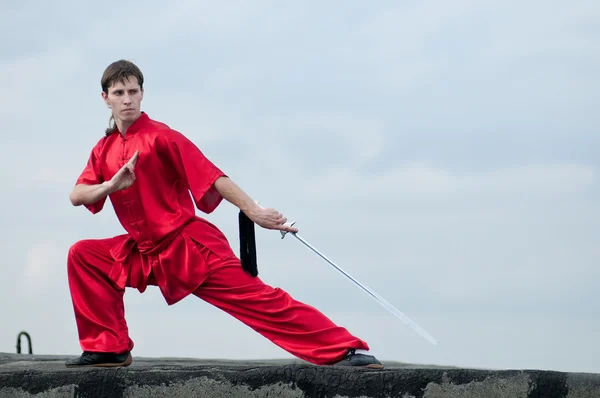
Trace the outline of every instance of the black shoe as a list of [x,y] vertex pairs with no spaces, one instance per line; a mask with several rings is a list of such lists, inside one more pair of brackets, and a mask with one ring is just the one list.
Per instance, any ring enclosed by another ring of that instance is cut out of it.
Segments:
[[355,349],[349,349],[345,357],[340,361],[334,364],[334,366],[343,366],[360,367],[372,369],[383,369],[384,367],[381,362],[374,357],[374,356],[357,353]]
[[65,362],[66,367],[112,367],[129,366],[132,362],[132,357],[129,351],[120,354],[110,353],[82,352],[84,353],[79,357]]

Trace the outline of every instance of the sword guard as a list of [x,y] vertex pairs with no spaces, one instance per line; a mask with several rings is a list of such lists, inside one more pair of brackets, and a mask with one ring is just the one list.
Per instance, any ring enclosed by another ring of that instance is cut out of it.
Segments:
[[[283,225],[290,227],[293,226],[296,222],[294,221],[292,222],[288,222]],[[289,232],[287,231],[280,230],[281,235],[282,235],[281,239],[284,239],[285,235]]]

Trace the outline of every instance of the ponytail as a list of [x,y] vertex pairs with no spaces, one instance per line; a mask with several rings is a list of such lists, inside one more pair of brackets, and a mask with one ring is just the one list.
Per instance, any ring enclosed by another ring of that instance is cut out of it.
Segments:
[[109,123],[108,127],[105,131],[105,135],[108,136],[117,130],[116,122],[115,121],[114,116],[112,113],[111,116],[109,119]]

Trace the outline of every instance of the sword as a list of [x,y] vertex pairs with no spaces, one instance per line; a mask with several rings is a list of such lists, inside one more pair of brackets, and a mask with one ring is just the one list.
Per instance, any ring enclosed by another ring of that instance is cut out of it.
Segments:
[[[422,337],[432,344],[437,346],[437,341],[429,333],[419,326],[407,316],[378,294],[366,286],[361,283],[328,258],[304,239],[296,233],[285,231],[280,231],[282,236],[281,239],[285,238],[286,234],[290,233],[297,239],[326,261],[337,270],[359,287],[371,297],[378,302],[381,306],[400,319],[410,327]],[[289,226],[293,226],[296,222],[286,223]]]

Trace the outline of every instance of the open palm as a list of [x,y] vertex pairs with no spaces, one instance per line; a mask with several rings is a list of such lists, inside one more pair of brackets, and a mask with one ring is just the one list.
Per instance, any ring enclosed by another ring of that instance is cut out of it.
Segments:
[[136,178],[134,170],[139,154],[137,150],[129,161],[112,177],[111,182],[113,192],[118,191],[125,189],[129,187],[133,184]]

